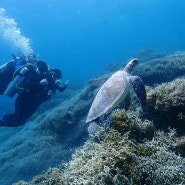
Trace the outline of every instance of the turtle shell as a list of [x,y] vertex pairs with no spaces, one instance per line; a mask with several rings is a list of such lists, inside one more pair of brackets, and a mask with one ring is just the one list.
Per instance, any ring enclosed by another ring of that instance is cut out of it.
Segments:
[[128,74],[124,71],[120,70],[120,71],[115,72],[102,86],[99,90],[92,104],[88,114],[86,122],[88,123],[98,118],[114,108],[123,100],[128,93],[129,88],[128,78],[129,78]]

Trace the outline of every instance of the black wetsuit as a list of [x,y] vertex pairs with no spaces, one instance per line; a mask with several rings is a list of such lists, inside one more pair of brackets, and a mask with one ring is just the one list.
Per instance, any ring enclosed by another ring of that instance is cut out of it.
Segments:
[[23,89],[21,93],[16,97],[15,104],[15,112],[11,114],[7,114],[2,121],[1,119],[0,122],[0,126],[11,127],[16,127],[22,125],[24,125],[27,120],[36,110],[41,104],[49,98],[48,93],[48,89],[47,85],[40,85],[40,81],[45,78],[44,75],[38,75],[38,73],[34,70],[30,70],[26,75],[23,80],[23,84],[22,85]]
[[0,94],[3,94],[7,87],[10,81],[12,80],[14,71],[15,71],[15,66],[14,61],[11,61],[9,62],[2,67],[1,66],[0,73]]

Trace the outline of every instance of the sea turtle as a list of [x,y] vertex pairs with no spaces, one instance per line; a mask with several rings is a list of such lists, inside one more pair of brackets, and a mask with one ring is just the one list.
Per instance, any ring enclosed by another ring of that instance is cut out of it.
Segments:
[[139,59],[132,59],[124,68],[123,70],[120,70],[114,73],[101,87],[96,95],[94,100],[89,111],[86,121],[86,123],[90,123],[97,120],[99,118],[105,114],[109,111],[113,110],[115,107],[119,105],[119,103],[123,101],[128,94],[130,90],[131,85],[132,86],[135,92],[140,103],[142,109],[145,109],[146,101],[146,94],[145,87],[141,78],[137,76],[131,76],[130,72],[131,72],[134,67],[139,63]]

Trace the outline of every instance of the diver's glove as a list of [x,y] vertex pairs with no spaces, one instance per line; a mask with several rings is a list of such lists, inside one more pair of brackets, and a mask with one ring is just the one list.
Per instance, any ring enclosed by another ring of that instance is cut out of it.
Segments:
[[40,81],[40,85],[48,85],[48,83],[47,79],[43,79]]

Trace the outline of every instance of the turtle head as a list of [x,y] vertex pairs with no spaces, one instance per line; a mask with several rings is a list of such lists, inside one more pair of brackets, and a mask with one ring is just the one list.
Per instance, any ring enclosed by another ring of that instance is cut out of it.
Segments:
[[136,57],[135,59],[130,60],[126,66],[125,66],[124,70],[128,73],[130,73],[135,66],[139,63],[139,61]]
[[128,63],[132,63],[135,67],[135,65],[139,64],[139,59],[135,58],[133,59]]

